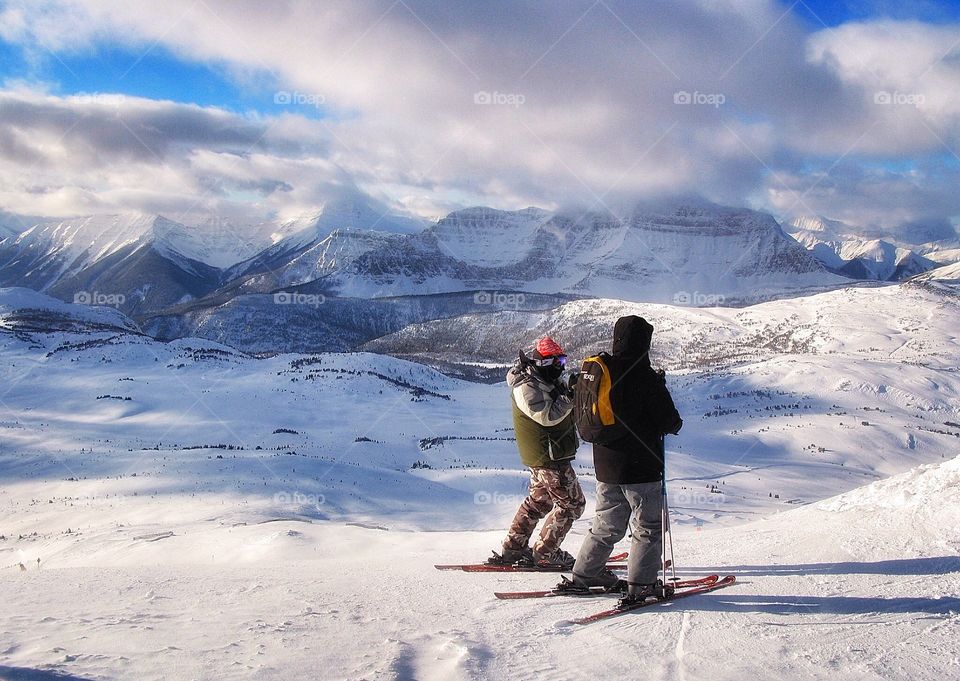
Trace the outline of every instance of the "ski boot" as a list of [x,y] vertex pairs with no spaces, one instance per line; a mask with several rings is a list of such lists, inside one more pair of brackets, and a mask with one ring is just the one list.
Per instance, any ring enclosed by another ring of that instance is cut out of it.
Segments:
[[648,584],[631,585],[627,595],[620,599],[617,604],[617,609],[628,609],[631,607],[644,602],[651,597],[661,600],[669,599],[674,594],[674,588],[671,586],[665,586],[660,579],[656,583]]
[[566,570],[572,570],[576,561],[575,557],[559,548],[553,550],[541,551],[533,550],[533,557],[534,563],[539,567]]
[[519,549],[502,548],[502,553],[492,552],[492,556],[488,558],[485,564],[490,565],[515,565],[532,566],[534,563],[533,553],[529,546]]

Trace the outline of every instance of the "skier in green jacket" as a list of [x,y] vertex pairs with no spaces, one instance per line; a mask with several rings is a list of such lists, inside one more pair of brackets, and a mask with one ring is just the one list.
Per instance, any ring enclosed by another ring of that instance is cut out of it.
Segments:
[[[502,553],[494,556],[494,562],[534,564],[544,567],[572,568],[575,558],[560,547],[575,520],[581,517],[585,507],[585,499],[572,465],[579,443],[572,414],[573,405],[571,389],[560,380],[567,360],[561,347],[549,336],[537,341],[536,349],[529,355],[520,352],[520,359],[507,375],[507,383],[510,388],[515,432],[521,460],[531,470],[528,494],[518,509],[503,544]],[[529,542],[539,521],[545,517],[545,521],[537,540],[531,550]]]

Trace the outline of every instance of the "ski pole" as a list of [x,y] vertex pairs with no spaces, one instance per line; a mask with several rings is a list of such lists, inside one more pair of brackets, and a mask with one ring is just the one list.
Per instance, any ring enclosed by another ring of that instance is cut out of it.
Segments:
[[[670,521],[666,483],[664,478],[663,487],[663,515],[665,520],[664,527],[664,533],[665,537],[664,544],[664,576],[666,580],[666,567],[669,565],[671,572],[671,577],[668,581],[674,582],[679,580],[676,574],[676,568]],[[666,558],[667,542],[669,542],[669,549],[670,557],[668,563]]]
[[[665,440],[664,436],[661,436],[661,451],[663,456],[664,466],[664,470],[662,480],[662,521],[661,525],[662,541],[662,556],[664,580],[674,582],[678,581],[676,573],[676,569],[671,527],[670,522],[666,476]],[[667,570],[668,564],[667,560],[668,540],[669,538],[669,550],[670,554],[669,565],[672,575],[670,579],[667,578]]]

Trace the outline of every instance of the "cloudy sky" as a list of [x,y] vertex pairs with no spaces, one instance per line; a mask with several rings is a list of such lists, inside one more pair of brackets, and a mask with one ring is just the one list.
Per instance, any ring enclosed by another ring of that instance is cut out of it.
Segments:
[[568,203],[618,207],[639,197],[697,193],[720,203],[760,207],[782,217],[809,213],[885,229],[957,223],[960,212],[960,14],[955,3],[729,0],[503,2],[464,0],[331,1],[171,0],[163,1],[11,0],[0,4],[0,211],[55,216],[142,209],[188,220],[211,215],[259,217],[295,215],[360,192],[399,210],[431,218],[465,205],[558,207]]

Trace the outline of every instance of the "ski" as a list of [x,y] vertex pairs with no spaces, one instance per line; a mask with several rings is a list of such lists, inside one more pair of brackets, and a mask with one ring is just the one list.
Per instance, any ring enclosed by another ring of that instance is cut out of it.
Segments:
[[583,625],[588,624],[650,606],[670,602],[678,599],[709,592],[733,585],[736,580],[735,576],[730,575],[711,584],[676,592],[667,598],[658,598],[652,597],[646,600],[627,607],[615,608],[595,613],[586,617],[570,620],[574,624]]
[[[587,593],[568,592],[552,590],[506,592],[495,592],[494,596],[499,599],[504,600],[569,596],[574,597],[589,597],[619,594],[621,592],[611,591],[603,587],[594,587]],[[673,583],[674,588],[684,589],[710,585],[715,583],[720,579],[716,574],[702,578],[680,581]]]
[[[438,570],[458,570],[468,572],[566,572],[570,571],[556,566],[544,567],[533,565],[503,564],[477,563],[479,564],[440,564],[433,566]],[[627,552],[611,556],[606,566],[610,569],[626,569],[625,561],[628,556]]]

